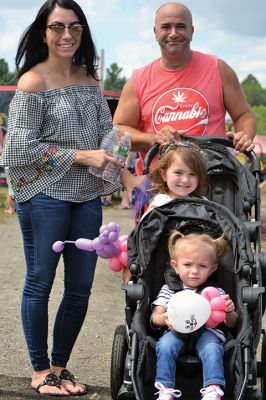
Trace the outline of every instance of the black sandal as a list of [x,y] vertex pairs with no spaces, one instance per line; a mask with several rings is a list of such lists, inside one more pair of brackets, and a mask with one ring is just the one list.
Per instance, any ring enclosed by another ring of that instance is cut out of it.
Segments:
[[46,385],[51,386],[55,386],[59,388],[61,387],[61,381],[55,374],[51,373],[50,372],[45,378],[35,389],[33,386],[33,388],[39,395],[52,396],[62,397],[63,396],[68,396],[63,394],[49,393],[40,393],[40,388]]
[[[76,378],[71,372],[66,369],[63,369],[58,377],[60,381],[64,380],[71,381],[73,384],[74,387],[76,384]],[[76,393],[70,393],[71,396],[79,396],[87,394],[88,390],[88,389],[87,385],[83,384],[85,388],[84,391]]]

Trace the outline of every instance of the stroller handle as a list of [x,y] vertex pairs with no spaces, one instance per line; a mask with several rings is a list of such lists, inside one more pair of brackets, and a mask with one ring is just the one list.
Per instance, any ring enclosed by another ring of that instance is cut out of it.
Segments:
[[[227,147],[234,148],[233,143],[231,139],[220,136],[203,136],[205,137],[199,136],[195,136],[191,137],[186,135],[185,139],[205,144],[210,143],[214,143],[223,145]],[[144,161],[144,167],[143,174],[146,175],[149,173],[149,167],[151,162],[154,157],[158,152],[160,144],[154,144],[148,151],[145,156]],[[256,154],[253,150],[249,152],[243,152],[249,159],[251,164],[249,169],[254,173],[261,173],[260,160]]]

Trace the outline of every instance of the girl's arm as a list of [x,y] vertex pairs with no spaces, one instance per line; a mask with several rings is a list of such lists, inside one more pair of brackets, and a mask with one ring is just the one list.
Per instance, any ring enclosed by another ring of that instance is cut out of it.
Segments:
[[155,326],[156,327],[168,326],[169,325],[168,321],[168,317],[166,311],[166,309],[162,306],[155,306],[152,313],[151,318],[151,324]]
[[234,303],[230,297],[229,295],[225,295],[224,297],[226,301],[225,305],[225,309],[226,315],[225,323],[228,328],[233,328],[236,324],[238,319],[238,315],[236,311],[235,312],[235,307]]
[[144,180],[146,175],[136,176],[130,172],[127,168],[126,168],[122,170],[120,176],[122,184],[125,188],[127,190],[130,201],[132,200],[132,193],[134,189],[135,188],[139,186]]

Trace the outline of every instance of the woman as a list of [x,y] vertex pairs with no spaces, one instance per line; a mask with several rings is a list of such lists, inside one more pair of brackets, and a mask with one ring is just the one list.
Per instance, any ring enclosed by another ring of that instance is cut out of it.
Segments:
[[101,197],[118,190],[120,186],[104,183],[101,178],[89,174],[89,167],[101,168],[109,161],[116,163],[115,159],[107,155],[100,147],[101,140],[112,127],[111,115],[107,104],[100,91],[96,68],[97,56],[85,15],[77,3],[72,0],[48,0],[43,4],[34,21],[20,39],[16,60],[19,76],[17,90],[10,106],[10,111],[7,144],[2,157],[2,164],[8,166],[15,196],[15,205],[22,232],[27,269],[22,299],[22,323],[32,365],[34,370],[31,385],[38,393],[64,396],[86,394],[86,385],[75,384],[73,375],[65,368],[85,317],[97,258],[95,252],[80,251],[74,246],[67,246],[63,253],[65,273],[64,280],[65,289],[62,301],[58,309],[53,332],[53,344],[50,361],[47,350],[48,320],[48,301],[60,255],[52,251],[52,244],[57,240],[75,240],[80,237],[93,238],[97,236],[102,222]]

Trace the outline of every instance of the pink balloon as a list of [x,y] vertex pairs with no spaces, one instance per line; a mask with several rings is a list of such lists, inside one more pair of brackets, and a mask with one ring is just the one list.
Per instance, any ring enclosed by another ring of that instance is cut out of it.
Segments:
[[206,326],[214,328],[215,327],[220,323],[224,321],[226,317],[225,306],[226,301],[223,296],[222,298],[219,292],[219,297],[215,297],[211,299],[210,303],[211,307],[211,312],[210,317],[206,323]]
[[215,297],[211,299],[210,303],[211,307],[211,310],[216,311],[224,311],[225,309],[225,305],[226,301],[224,297],[218,296],[220,297]]
[[124,266],[127,266],[128,260],[128,256],[127,252],[123,251],[119,254],[119,259]]
[[212,320],[211,317],[210,317],[205,324],[205,326],[210,328],[214,328],[218,325],[216,321]]
[[92,240],[83,238],[80,238],[75,241],[75,243],[76,247],[80,249],[88,251],[92,251],[94,250],[92,242]]
[[127,252],[127,243],[128,242],[125,241],[121,242],[121,247],[120,245],[121,252]]
[[210,301],[212,298],[221,296],[221,295],[220,291],[216,288],[211,286],[208,286],[202,290],[201,295],[204,296],[210,303]]
[[103,245],[100,241],[98,237],[94,238],[92,241],[92,245],[95,251],[96,250],[100,250],[103,246]]
[[60,241],[56,241],[53,245],[52,248],[54,252],[62,252],[64,248],[64,242]]
[[210,317],[206,323],[206,326],[209,327],[214,328],[220,323],[224,321],[226,317],[226,313],[223,311],[212,311]]
[[119,237],[119,239],[122,243],[123,242],[128,240],[128,235],[123,235]]
[[120,258],[116,256],[111,258],[110,258],[108,262],[108,265],[111,270],[115,272],[119,272],[123,270],[124,268],[124,266],[119,259]]
[[222,297],[220,292],[217,288],[209,286],[209,287],[204,288],[202,292],[201,293],[210,303],[211,308],[211,312],[210,317],[206,323],[207,328],[208,327],[215,328],[218,324],[224,321],[226,317],[225,308],[225,301],[224,297]]

